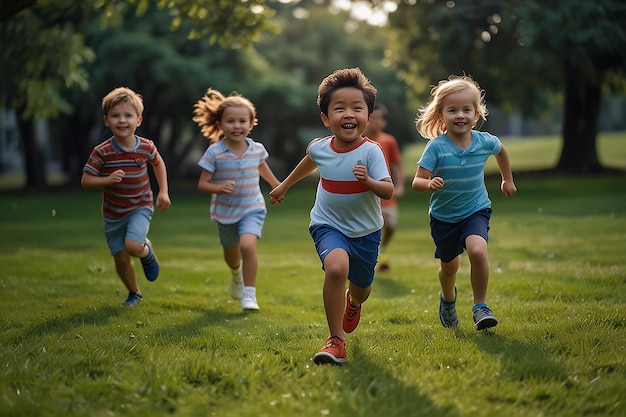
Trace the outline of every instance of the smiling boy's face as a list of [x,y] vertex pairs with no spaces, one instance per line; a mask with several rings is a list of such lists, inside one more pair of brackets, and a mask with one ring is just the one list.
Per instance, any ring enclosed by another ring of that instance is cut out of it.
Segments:
[[339,148],[348,147],[352,146],[356,140],[360,140],[365,129],[370,119],[368,112],[368,107],[363,92],[359,89],[351,87],[337,89],[332,95],[329,104],[328,111],[328,115],[321,113],[321,119],[325,126],[330,128],[337,140],[334,145]]
[[104,117],[104,122],[106,126],[110,128],[116,139],[123,140],[133,137],[137,128],[141,125],[142,120],[142,116],[137,113],[137,111],[129,101],[124,101],[112,106]]

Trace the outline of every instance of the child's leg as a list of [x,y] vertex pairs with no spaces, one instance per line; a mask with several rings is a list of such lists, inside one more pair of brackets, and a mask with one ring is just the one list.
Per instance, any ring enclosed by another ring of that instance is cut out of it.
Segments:
[[452,302],[455,301],[455,292],[456,278],[457,272],[459,268],[459,255],[451,261],[446,263],[442,261],[440,264],[440,268],[438,272],[439,279],[441,286],[443,299],[448,302]]
[[141,295],[141,292],[137,285],[134,269],[131,262],[131,255],[125,250],[119,252],[114,255],[116,270],[118,274],[128,291],[128,292],[135,293]]
[[345,287],[348,274],[349,262],[348,253],[343,249],[334,249],[324,258],[324,268],[325,274],[323,288],[323,298],[327,321],[329,328],[330,336],[335,336],[345,341],[343,329],[343,315],[345,307]]
[[131,256],[139,258],[143,258],[148,256],[149,250],[146,244],[134,240],[126,239],[124,243],[125,243],[125,248],[127,253]]
[[231,269],[236,269],[240,266],[241,262],[241,257],[240,246],[238,243],[235,245],[227,248],[223,248],[223,256],[226,263]]
[[466,247],[471,267],[471,283],[473,291],[474,300],[474,304],[478,304],[485,303],[487,292],[489,277],[489,264],[487,247],[487,243],[485,239],[478,235],[469,235],[466,239]]
[[368,298],[371,292],[371,285],[365,288],[359,287],[350,281],[349,283],[350,301],[353,306],[358,306],[365,302]]
[[241,255],[241,259],[243,263],[243,271],[244,285],[254,287],[256,284],[258,265],[257,251],[256,247],[258,239],[256,235],[250,234],[242,234],[240,238],[240,244],[239,244]]

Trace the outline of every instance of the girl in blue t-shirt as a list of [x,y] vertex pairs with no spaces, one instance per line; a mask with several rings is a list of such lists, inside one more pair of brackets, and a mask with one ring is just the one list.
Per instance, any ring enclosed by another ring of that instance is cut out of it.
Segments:
[[272,187],[278,186],[279,182],[266,162],[269,155],[264,146],[248,137],[249,132],[257,122],[255,106],[247,99],[235,93],[225,98],[219,91],[209,88],[203,97],[194,106],[194,121],[200,126],[202,134],[212,142],[207,149],[198,163],[202,170],[198,183],[198,191],[212,194],[211,207],[211,219],[217,223],[224,259],[231,270],[231,283],[228,290],[232,297],[240,300],[241,308],[245,310],[259,310],[256,298],[256,283],[258,264],[256,248],[257,241],[260,237],[266,214],[265,202],[259,186],[259,177],[263,178]]
[[489,157],[494,154],[502,177],[501,190],[506,196],[512,196],[517,190],[513,180],[508,154],[498,138],[488,133],[473,130],[479,120],[485,120],[488,113],[484,99],[484,94],[477,82],[467,76],[451,76],[446,80],[442,80],[431,91],[430,99],[426,106],[419,110],[416,126],[421,136],[430,139],[418,163],[418,168],[412,183],[412,188],[419,192],[428,190],[432,191],[429,206],[431,233],[436,246],[435,257],[440,259],[439,279],[441,286],[439,314],[443,327],[455,327],[459,324],[456,309],[456,275],[459,268],[459,257],[466,249],[471,266],[471,282],[473,293],[473,318],[477,331],[497,326],[498,321],[485,302],[489,277],[489,264],[487,246],[491,205],[484,182],[484,167]]

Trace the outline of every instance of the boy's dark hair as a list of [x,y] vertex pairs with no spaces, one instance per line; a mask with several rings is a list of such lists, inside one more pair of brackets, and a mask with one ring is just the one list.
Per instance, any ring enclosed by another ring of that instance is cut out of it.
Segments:
[[352,87],[362,91],[368,107],[368,115],[373,112],[376,101],[377,90],[376,89],[358,67],[352,68],[336,70],[322,81],[319,86],[318,91],[317,103],[322,113],[328,116],[328,109],[331,97],[334,92],[339,89]]

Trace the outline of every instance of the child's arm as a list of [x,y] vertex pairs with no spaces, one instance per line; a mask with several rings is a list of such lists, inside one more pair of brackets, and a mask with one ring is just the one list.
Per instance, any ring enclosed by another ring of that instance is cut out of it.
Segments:
[[414,178],[412,182],[412,187],[414,191],[420,192],[428,190],[435,191],[443,188],[444,184],[443,178],[439,177],[430,178],[432,172],[420,166],[417,170]]
[[390,164],[390,169],[395,188],[394,193],[397,198],[404,196],[405,186],[405,181],[404,174],[401,162],[397,163]]
[[258,168],[260,176],[273,188],[277,187],[281,183],[275,176],[273,172],[269,166],[266,161],[262,161]]
[[270,192],[270,200],[272,204],[280,203],[283,199],[285,194],[290,187],[314,171],[318,167],[308,154],[299,162],[299,163],[287,177],[287,178]]
[[159,162],[155,165],[152,166],[153,170],[157,183],[159,187],[159,192],[156,199],[156,208],[161,212],[166,210],[171,206],[171,201],[169,195],[169,191],[167,175],[167,170],[164,161],[159,154]]
[[123,179],[125,172],[121,169],[119,169],[104,177],[97,176],[87,172],[83,172],[81,179],[81,186],[85,189],[91,189],[100,188],[120,183]]
[[367,167],[363,165],[355,165],[353,168],[353,173],[358,181],[367,187],[371,191],[379,197],[386,200],[392,198],[394,191],[394,185],[390,177],[379,180],[375,180],[369,176]]
[[504,146],[501,146],[501,152],[495,156],[498,167],[501,174],[502,179],[501,186],[501,191],[508,197],[512,196],[517,190],[517,189],[514,183],[509,159],[508,154]]
[[230,194],[234,190],[235,182],[233,181],[227,181],[221,184],[216,184],[211,182],[213,175],[212,173],[203,169],[199,179],[197,187],[199,191],[212,194]]

